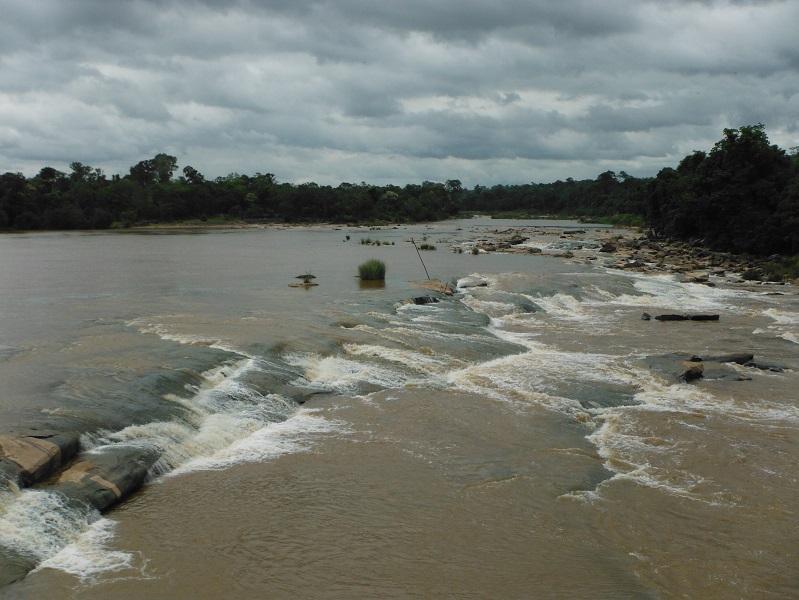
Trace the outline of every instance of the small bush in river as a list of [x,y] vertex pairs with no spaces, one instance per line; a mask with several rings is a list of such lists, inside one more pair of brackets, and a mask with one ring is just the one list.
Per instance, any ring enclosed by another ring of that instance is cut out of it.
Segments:
[[360,278],[363,280],[385,280],[386,264],[379,260],[371,259],[361,264],[358,269]]

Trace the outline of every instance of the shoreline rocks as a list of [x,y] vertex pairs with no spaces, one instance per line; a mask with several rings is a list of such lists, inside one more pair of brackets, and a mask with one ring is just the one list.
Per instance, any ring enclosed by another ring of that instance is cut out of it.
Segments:
[[5,479],[19,487],[28,487],[49,477],[76,455],[79,449],[79,439],[77,434],[63,433],[31,436],[0,435],[0,473]]

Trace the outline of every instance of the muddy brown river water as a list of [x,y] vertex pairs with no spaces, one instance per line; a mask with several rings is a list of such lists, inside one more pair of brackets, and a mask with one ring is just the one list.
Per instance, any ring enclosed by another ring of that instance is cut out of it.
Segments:
[[[0,589],[1,598],[799,598],[799,296],[794,286],[705,285],[679,282],[674,276],[614,271],[597,259],[594,229],[574,222],[465,220],[371,231],[366,228],[5,235],[0,241],[0,434],[45,430],[80,432],[83,457],[133,448],[154,457],[145,487],[104,515],[65,502],[45,483],[29,488],[0,485],[0,551],[29,559],[36,567],[25,578]],[[720,364],[695,384],[680,382],[670,370],[671,353],[707,356],[748,351],[759,365]],[[422,254],[433,277],[460,282],[455,295],[420,307],[402,301],[426,293],[410,283],[424,276],[409,237],[426,238],[439,249]],[[537,255],[470,254],[473,241],[510,225],[529,227]],[[386,287],[363,287],[353,276],[358,263],[374,256],[387,262]],[[642,322],[641,312],[719,313],[719,322]],[[318,288],[288,288],[295,275],[310,270],[318,276]],[[359,244],[366,237],[395,243],[378,247]],[[560,232],[580,228],[588,233],[560,237]],[[572,249],[574,258],[546,256]]]

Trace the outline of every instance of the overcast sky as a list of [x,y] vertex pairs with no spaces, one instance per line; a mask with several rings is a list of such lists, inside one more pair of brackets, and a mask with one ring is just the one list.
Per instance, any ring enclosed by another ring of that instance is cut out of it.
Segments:
[[0,169],[34,174],[45,164],[64,169],[75,160],[118,173],[160,151],[176,155],[181,168],[190,163],[210,178],[230,172],[273,172],[282,181],[399,183],[457,178],[470,185],[591,177],[608,169],[649,176],[694,149],[706,149],[721,136],[722,128],[764,121],[772,141],[786,147],[799,145],[799,1],[563,0],[0,0]]

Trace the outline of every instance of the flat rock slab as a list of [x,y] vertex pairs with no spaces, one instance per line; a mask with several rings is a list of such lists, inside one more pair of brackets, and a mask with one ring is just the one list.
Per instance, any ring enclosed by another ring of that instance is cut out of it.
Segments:
[[702,314],[694,315],[668,314],[654,316],[654,319],[658,321],[718,321],[721,317],[717,314],[710,314],[706,315]]
[[4,435],[0,436],[0,474],[4,475],[18,485],[29,486],[51,475],[77,453],[79,446],[78,434],[55,434],[40,437]]

